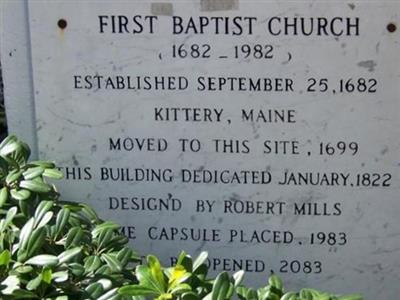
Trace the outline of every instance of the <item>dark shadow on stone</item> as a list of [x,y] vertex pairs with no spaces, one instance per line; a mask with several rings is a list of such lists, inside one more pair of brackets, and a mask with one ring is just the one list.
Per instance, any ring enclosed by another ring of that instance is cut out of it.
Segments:
[[0,64],[0,141],[2,141],[7,135],[7,127],[5,111],[4,100],[3,86],[2,73],[1,62]]

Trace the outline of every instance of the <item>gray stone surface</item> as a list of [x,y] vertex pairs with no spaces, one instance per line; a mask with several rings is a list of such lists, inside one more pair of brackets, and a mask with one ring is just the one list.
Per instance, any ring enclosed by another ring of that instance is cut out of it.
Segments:
[[[67,177],[59,187],[65,198],[87,202],[95,206],[103,217],[115,220],[122,224],[134,247],[143,253],[156,252],[167,264],[182,248],[193,254],[205,249],[210,251],[210,265],[218,271],[237,269],[239,264],[248,271],[247,280],[253,284],[262,284],[271,269],[283,277],[291,287],[314,286],[345,293],[356,291],[364,293],[367,299],[394,299],[399,293],[400,206],[398,201],[399,181],[398,96],[400,84],[398,32],[390,33],[386,28],[388,22],[398,22],[400,6],[394,2],[379,1],[358,2],[354,4],[307,1],[286,2],[254,1],[209,1],[119,2],[94,2],[30,1],[29,6],[29,26],[32,63],[35,131],[40,158],[57,160]],[[359,21],[359,33],[333,37],[330,26],[311,35],[277,33],[285,16],[292,21],[301,16],[323,23],[325,18],[331,22]],[[231,19],[227,27],[199,30],[200,16],[229,18],[238,17],[256,17],[255,24],[238,27]],[[172,34],[174,16],[181,17],[187,32]],[[142,16],[143,32],[134,34],[133,30],[142,28],[132,21],[132,15]],[[156,75],[170,82],[155,90]],[[282,112],[284,121],[271,117],[276,111]],[[159,16],[151,30],[149,16]],[[197,53],[199,47],[204,57],[186,57]],[[59,28],[60,19],[66,20],[66,28]],[[17,105],[9,104],[14,117]],[[8,70],[13,69],[13,61],[8,61]],[[257,79],[264,83],[257,88]],[[215,177],[207,183],[207,176]],[[191,228],[196,234],[190,237]]]
[[34,108],[34,99],[32,81],[32,68],[30,42],[28,22],[29,21],[27,0],[5,0],[0,2],[0,36],[1,34],[0,52],[3,74],[5,103],[7,115],[7,126],[9,134],[16,134],[23,140],[31,146],[31,158],[37,158],[37,147],[36,130]]

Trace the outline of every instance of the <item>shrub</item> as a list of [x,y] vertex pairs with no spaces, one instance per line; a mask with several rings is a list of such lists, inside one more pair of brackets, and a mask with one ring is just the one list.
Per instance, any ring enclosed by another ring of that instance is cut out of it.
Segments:
[[128,239],[118,232],[119,226],[114,223],[101,221],[93,210],[87,205],[58,200],[59,196],[54,186],[46,182],[45,178],[61,179],[62,175],[53,162],[37,161],[28,162],[30,151],[27,145],[10,136],[0,146],[0,180],[1,184],[0,197],[0,266],[1,294],[3,299],[64,299],[68,296],[72,299],[111,299],[113,295],[117,295],[117,289],[125,284],[135,282],[134,270],[131,264],[139,261],[138,255],[127,246]]
[[239,299],[256,300],[352,300],[361,299],[359,295],[337,296],[310,289],[302,289],[299,293],[291,292],[285,293],[282,281],[275,275],[271,275],[266,286],[256,290],[241,285],[243,271],[238,272],[232,276],[225,272],[220,273],[215,279],[207,278],[207,253],[203,252],[194,261],[186,252],[181,253],[175,266],[163,268],[156,256],[147,255],[147,264],[140,264],[140,256],[127,245],[128,239],[120,233],[118,224],[100,219],[92,208],[87,205],[62,200],[54,185],[46,181],[46,178],[55,179],[61,178],[62,174],[51,161],[28,161],[30,153],[29,147],[14,136],[9,136],[0,145],[0,299],[54,299],[58,300],[77,299],[115,300],[156,298],[160,300],[169,299],[196,300],[196,299],[219,300],[231,299],[235,294]]

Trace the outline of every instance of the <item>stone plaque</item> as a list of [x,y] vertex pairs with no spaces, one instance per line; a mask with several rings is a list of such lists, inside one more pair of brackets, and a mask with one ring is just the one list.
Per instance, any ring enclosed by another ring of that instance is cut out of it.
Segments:
[[156,253],[169,265],[182,248],[195,256],[202,250],[209,250],[209,267],[214,271],[247,271],[247,282],[255,286],[264,283],[271,270],[283,277],[293,289],[303,286],[314,286],[343,293],[361,292],[369,299],[394,299],[399,293],[400,268],[399,137],[400,54],[398,27],[400,4],[393,1],[320,1],[201,1],[29,1],[29,18],[37,140],[40,158],[57,160],[66,177],[59,185],[64,199],[88,202],[94,206],[103,218],[119,222],[134,247],[141,253]]

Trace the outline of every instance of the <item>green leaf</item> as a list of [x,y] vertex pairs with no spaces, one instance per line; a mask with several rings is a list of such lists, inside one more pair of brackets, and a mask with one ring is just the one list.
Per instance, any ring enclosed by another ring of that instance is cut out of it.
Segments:
[[[5,156],[20,149],[21,147],[21,146],[18,142],[9,140],[4,146],[3,144],[3,142],[0,146],[0,155],[2,156]],[[1,147],[2,144],[3,146]]]
[[[92,229],[92,223],[88,220],[80,215],[81,214],[74,212],[72,209],[69,220],[69,224],[74,227],[83,227]],[[71,208],[72,207],[68,206],[69,209],[71,209]]]
[[18,206],[20,211],[25,217],[29,217],[31,214],[30,210],[31,210],[32,203],[29,201],[18,201]]
[[69,263],[68,266],[71,271],[72,274],[78,277],[82,276],[85,272],[85,270],[84,266],[79,263]]
[[46,226],[52,219],[53,215],[53,212],[51,211],[47,212],[46,213],[37,226],[39,228]]
[[176,265],[182,265],[188,272],[192,272],[193,268],[193,262],[191,257],[184,251],[182,251],[178,257],[178,259]]
[[30,291],[20,289],[16,289],[18,290],[13,291],[12,296],[13,298],[11,299],[39,299],[39,297],[34,293]]
[[[279,296],[270,290],[266,290],[265,294],[261,297],[263,297],[263,299],[274,300],[280,300],[280,296]],[[328,300],[327,298],[326,300]]]
[[190,285],[185,283],[181,283],[181,284],[176,285],[171,289],[168,290],[169,293],[175,295],[181,294],[185,292],[188,292],[192,290]]
[[14,143],[18,141],[18,138],[14,135],[10,135],[6,137],[0,144],[0,149],[3,149],[6,145]]
[[43,176],[54,179],[62,179],[63,177],[63,173],[57,169],[53,168],[52,169],[48,168],[46,168],[43,173]]
[[239,271],[234,274],[233,273],[234,283],[234,287],[236,287],[240,285],[244,277],[245,272],[242,270]]
[[257,290],[257,293],[258,299],[272,300],[273,299],[269,299],[270,294],[270,290],[271,286],[267,285],[269,286],[262,287]]
[[323,296],[323,293],[320,292],[316,290],[307,288],[304,288],[300,290],[299,295],[300,298],[304,298],[305,300],[309,299],[313,300],[311,299],[317,298]]
[[259,299],[256,291],[252,289],[250,289],[247,294],[247,299],[250,299],[248,300],[253,299],[257,300]]
[[113,222],[107,221],[103,223],[96,226],[92,231],[92,235],[95,239],[101,232],[102,231],[106,229],[117,230],[120,228],[120,225],[117,224]]
[[116,234],[114,234],[114,235],[111,240],[110,240],[103,246],[106,247],[111,247],[115,248],[117,247],[121,247],[129,243],[129,239],[127,237],[120,233]]
[[36,253],[40,250],[45,240],[46,236],[46,229],[44,228],[38,228],[34,230],[33,231],[31,235],[30,235],[28,243],[26,248],[28,257],[30,257]]
[[157,293],[160,294],[165,293],[164,284],[160,283],[157,279],[153,277],[149,267],[142,265],[140,265],[136,267],[136,276],[140,284],[140,285],[152,290]]
[[1,285],[5,286],[7,288],[2,287],[2,291],[1,289],[2,294],[8,295],[12,294],[15,290],[19,289],[20,285],[20,281],[18,277],[15,275],[9,275],[6,279],[1,282]]
[[166,283],[164,278],[164,274],[163,274],[161,265],[157,257],[156,257],[152,255],[148,255],[147,258],[147,262],[149,266],[152,277],[158,282],[163,291],[166,291]]
[[26,162],[29,157],[31,152],[29,146],[25,143],[23,142],[19,142],[19,147],[16,152],[11,155],[12,158],[20,165],[25,165]]
[[195,260],[193,263],[193,272],[195,272],[201,265],[205,263],[208,257],[208,252],[202,251],[199,255]]
[[246,300],[258,300],[257,294],[255,293],[253,298],[251,291],[256,292],[250,288],[242,286],[238,286],[236,289],[236,292],[239,298],[239,299]]
[[80,247],[77,247],[70,249],[63,252],[59,255],[58,256],[59,264],[61,264],[67,262],[76,256],[81,253],[82,248]]
[[41,193],[47,193],[51,191],[51,187],[47,184],[43,182],[31,180],[24,180],[19,184],[21,188],[24,188],[34,192]]
[[39,166],[45,169],[50,168],[55,168],[55,163],[54,163],[50,161],[41,161],[37,160],[39,161],[32,161],[28,164],[34,166]]
[[87,218],[93,222],[98,222],[99,220],[99,219],[96,213],[89,205],[83,204],[79,204],[82,210],[82,212]]
[[107,254],[102,254],[101,256],[110,268],[112,272],[120,272],[122,269],[121,263],[118,260],[118,259],[111,255]]
[[113,284],[111,280],[104,278],[100,279],[97,282],[101,284],[104,290],[108,290],[112,287],[112,283]]
[[17,253],[17,260],[18,262],[22,262],[26,261],[29,257],[28,254],[28,250],[26,249],[19,249]]
[[142,262],[142,258],[136,251],[132,250],[133,254],[132,252],[132,261],[140,263]]
[[118,295],[118,288],[115,288],[111,290],[102,295],[101,297],[97,298],[97,300],[109,300],[113,297]]
[[0,255],[0,266],[3,265],[8,266],[9,262],[10,264],[11,258],[11,254],[9,250],[6,249],[2,251]]
[[91,284],[85,289],[88,294],[93,298],[98,298],[104,291],[102,285],[99,283],[96,282]]
[[70,215],[70,211],[69,209],[64,207],[58,212],[56,220],[56,236],[58,236],[63,230],[65,226],[68,222]]
[[91,256],[90,256],[85,259],[84,270],[85,268],[86,273],[90,273],[95,271],[100,267],[102,263],[101,264],[101,259],[97,256],[93,256],[95,255]]
[[[131,296],[132,300],[147,300],[148,298],[144,296],[132,296],[132,298]],[[116,297],[118,298],[114,297],[111,299],[108,300],[130,300],[130,298],[124,297],[121,299],[119,295]]]
[[280,300],[297,300],[298,298],[297,293],[293,292],[288,292],[286,293],[282,296]]
[[101,230],[99,235],[98,238],[98,248],[101,249],[105,248],[110,242],[112,238],[113,234],[113,230],[110,228],[106,228],[102,230]]
[[22,171],[17,169],[14,169],[8,174],[5,180],[7,185],[11,185],[12,183],[16,181],[21,177],[22,173]]
[[192,273],[197,276],[196,277],[200,278],[204,280],[206,277],[208,272],[208,268],[206,264],[203,264],[196,268],[196,270]]
[[31,194],[32,193],[28,190],[24,189],[18,189],[20,190],[15,189],[11,189],[10,192],[12,198],[21,201],[23,201],[29,198]]
[[39,274],[38,276],[33,279],[29,281],[26,287],[27,289],[31,291],[37,289],[41,283],[42,281],[42,274]]
[[110,268],[106,263],[105,265],[101,265],[94,273],[96,275],[109,276],[113,273]]
[[57,257],[58,256],[43,254],[42,255],[38,255],[31,258],[24,263],[29,265],[45,266],[53,266],[57,265],[59,261]]
[[5,157],[0,156],[0,176],[3,177],[7,175],[5,174],[8,174],[9,167],[17,167],[18,169],[18,166],[15,166],[9,163]]
[[49,268],[44,268],[42,271],[42,281],[48,284],[50,284],[52,279],[52,270]]
[[235,290],[234,283],[231,282],[229,286],[229,288],[227,294],[227,299],[231,299],[233,294]]
[[32,232],[35,220],[32,216],[23,227],[20,233],[19,249],[20,251],[26,248],[27,244],[28,244],[29,238]]
[[282,281],[277,275],[273,274],[269,277],[268,281],[269,285],[273,287],[282,292],[283,290],[283,283]]
[[122,267],[124,267],[130,262],[132,258],[133,252],[130,248],[126,247],[125,247],[119,251],[117,255],[117,258],[120,262]]
[[29,168],[25,171],[22,174],[25,180],[30,180],[35,178],[43,174],[45,170],[44,168],[40,167],[31,167],[33,168]]
[[229,291],[230,285],[230,278],[227,272],[221,272],[217,277],[213,285],[211,297],[212,300],[226,300]]
[[159,295],[159,292],[158,291],[146,286],[140,285],[129,285],[121,287],[118,291],[118,294],[128,296],[148,296],[152,295],[154,296]]
[[182,300],[200,300],[200,297],[196,294],[193,292],[185,292],[187,293],[183,293],[180,298]]
[[7,212],[5,219],[4,219],[0,221],[4,221],[1,227],[1,231],[3,231],[13,220],[18,210],[17,207],[11,207]]
[[38,206],[35,211],[34,218],[35,216],[35,224],[34,226],[36,227],[38,223],[42,220],[43,216],[53,207],[54,203],[53,201],[42,200],[38,205]]
[[31,266],[21,265],[17,267],[16,266],[15,271],[21,274],[23,274],[30,273],[33,269],[33,267]]
[[3,205],[7,202],[8,198],[8,188],[4,186],[0,191],[0,208],[4,206]]
[[[69,300],[68,297],[69,296],[59,296],[54,299],[55,300]],[[111,300],[113,299],[108,299]],[[47,298],[46,300],[48,300]]]
[[57,271],[59,272],[54,272],[52,275],[52,279],[56,282],[61,283],[59,282],[64,282],[68,280],[68,272],[66,271]]
[[67,235],[66,243],[65,244],[66,248],[69,248],[73,246],[78,246],[81,244],[84,234],[83,230],[79,227],[72,227],[69,231]]

